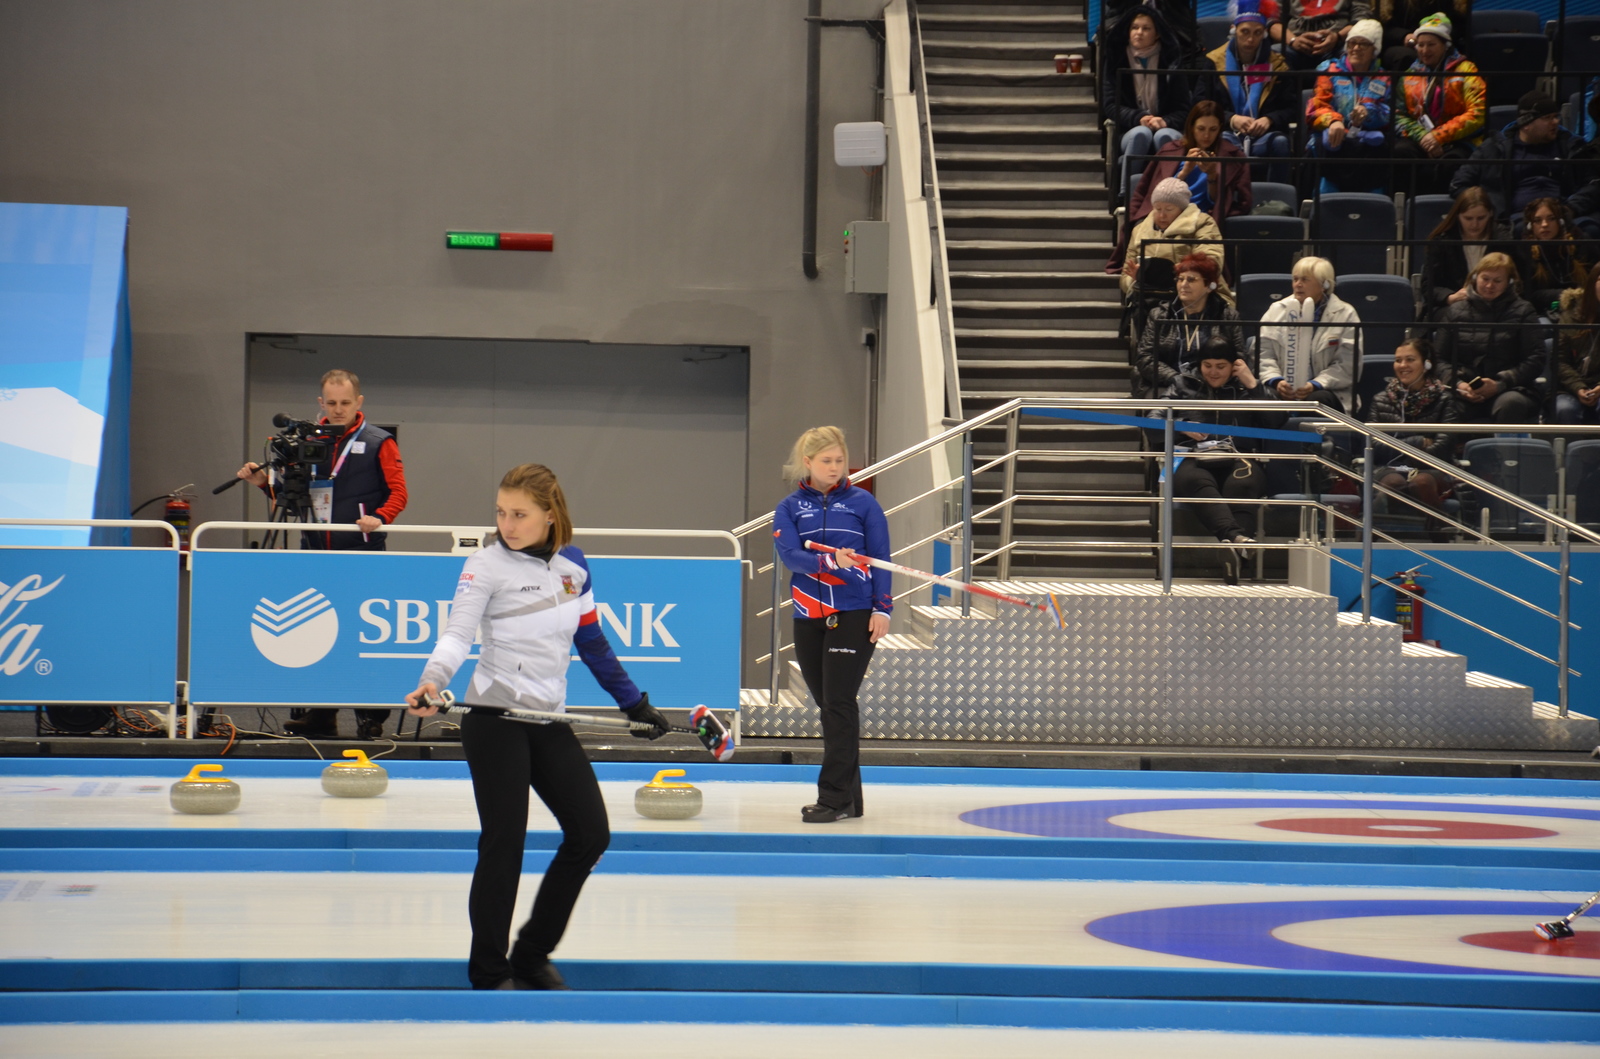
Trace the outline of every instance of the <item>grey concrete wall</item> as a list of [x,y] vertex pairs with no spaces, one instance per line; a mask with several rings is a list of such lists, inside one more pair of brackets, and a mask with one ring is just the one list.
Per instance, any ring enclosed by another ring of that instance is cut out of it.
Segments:
[[[217,484],[242,461],[246,332],[737,345],[750,348],[749,514],[767,508],[784,491],[777,472],[792,437],[809,424],[836,421],[860,439],[864,425],[867,299],[843,293],[839,233],[868,210],[869,177],[831,165],[831,124],[873,117],[874,46],[860,30],[824,30],[819,281],[800,274],[805,31],[800,0],[0,0],[0,199],[130,206],[131,303],[134,328],[133,495],[140,499],[188,481]],[[554,255],[445,251],[446,228],[554,231]],[[215,499],[203,490],[196,520],[238,517],[238,490]],[[827,0],[827,16],[874,15],[882,0]]]

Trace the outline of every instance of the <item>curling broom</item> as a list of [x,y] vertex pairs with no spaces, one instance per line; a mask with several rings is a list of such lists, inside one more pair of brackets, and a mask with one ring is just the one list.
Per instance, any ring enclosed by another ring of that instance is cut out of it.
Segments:
[[[636,731],[648,731],[655,727],[647,723],[605,716],[584,715],[479,704],[459,703],[450,690],[442,690],[438,697],[425,697],[423,701],[428,705],[440,708],[446,713],[458,715],[472,713],[489,715],[526,723],[548,723],[585,724]],[[736,745],[726,725],[705,705],[697,705],[690,713],[690,727],[669,726],[669,731],[695,735],[718,762],[727,762],[734,756]]]
[[[1059,624],[1065,622],[1053,596],[1050,604],[1035,603],[1029,600],[995,591],[976,584],[929,572],[919,570],[888,561],[859,554],[859,559],[872,567],[928,581],[971,594],[979,595],[1046,613],[1054,613]],[[827,553],[837,553],[840,549],[807,540],[806,547],[810,550]]]
[[1556,921],[1536,924],[1533,929],[1537,936],[1546,941],[1557,941],[1574,936],[1574,932],[1571,926],[1572,922],[1600,902],[1600,892],[1596,892],[1566,916]]

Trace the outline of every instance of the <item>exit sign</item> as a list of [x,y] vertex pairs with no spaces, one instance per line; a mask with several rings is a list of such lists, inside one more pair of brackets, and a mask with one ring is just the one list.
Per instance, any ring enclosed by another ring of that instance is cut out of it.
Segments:
[[497,232],[471,231],[446,231],[445,236],[447,249],[469,249],[515,251],[553,251],[553,233]]

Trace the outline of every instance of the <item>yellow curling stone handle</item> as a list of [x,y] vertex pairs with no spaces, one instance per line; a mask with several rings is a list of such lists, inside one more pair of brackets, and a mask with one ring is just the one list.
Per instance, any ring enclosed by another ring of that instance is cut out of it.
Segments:
[[685,775],[685,771],[681,769],[659,770],[655,776],[646,786],[657,788],[690,788],[694,785],[688,783],[674,783],[666,782],[665,777],[680,777]]
[[368,758],[363,750],[354,748],[343,751],[343,757],[355,759],[351,761],[336,761],[331,763],[329,767],[366,768],[376,767]]
[[201,776],[201,772],[222,772],[224,767],[220,764],[211,763],[209,764],[196,764],[182,782],[200,782],[221,783],[232,782],[229,778],[222,776]]

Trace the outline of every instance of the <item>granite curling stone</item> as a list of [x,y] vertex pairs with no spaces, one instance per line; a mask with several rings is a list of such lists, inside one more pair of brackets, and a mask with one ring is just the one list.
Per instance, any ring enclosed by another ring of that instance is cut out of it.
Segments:
[[181,813],[202,815],[227,813],[237,808],[241,801],[241,789],[236,782],[221,776],[201,776],[203,772],[222,772],[223,766],[219,764],[196,764],[186,777],[171,786],[169,797],[172,808]]
[[642,816],[658,819],[687,819],[699,815],[703,806],[702,792],[689,783],[667,783],[665,777],[680,777],[686,774],[680,769],[660,770],[649,783],[638,788],[635,794],[635,809]]
[[334,762],[324,769],[321,775],[321,786],[325,793],[334,797],[355,798],[375,797],[384,793],[388,785],[388,773],[384,768],[371,762],[364,751],[357,749],[344,750],[344,757],[354,759],[348,762]]

